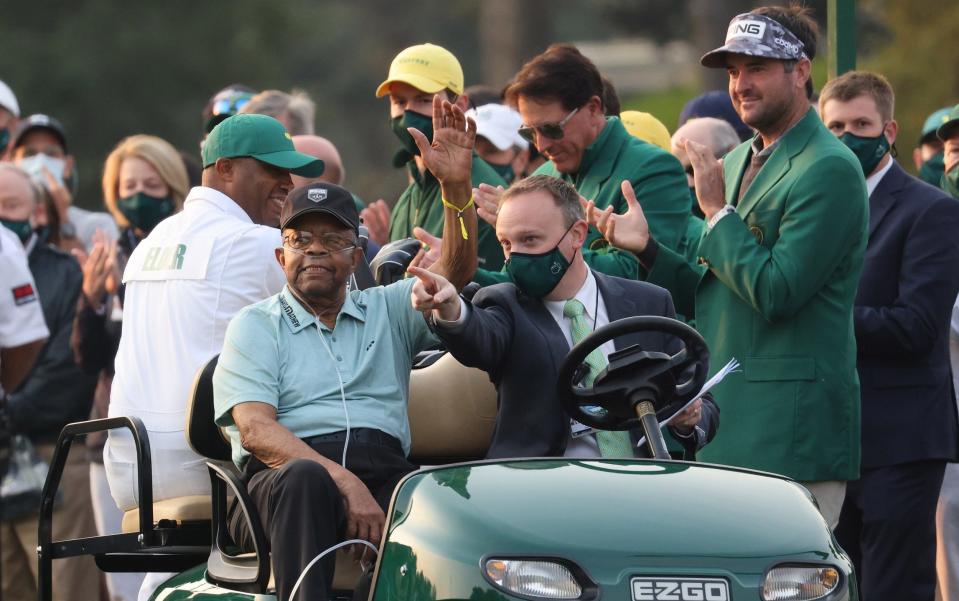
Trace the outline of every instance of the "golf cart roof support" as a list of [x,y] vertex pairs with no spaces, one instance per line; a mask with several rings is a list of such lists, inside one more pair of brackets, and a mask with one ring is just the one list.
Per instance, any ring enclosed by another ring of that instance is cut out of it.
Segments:
[[828,65],[828,78],[832,79],[846,72],[856,68],[856,0],[828,0],[827,15]]

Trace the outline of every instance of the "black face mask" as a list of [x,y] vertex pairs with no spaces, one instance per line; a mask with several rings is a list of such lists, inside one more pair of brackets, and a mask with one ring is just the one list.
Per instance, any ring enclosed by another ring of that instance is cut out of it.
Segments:
[[16,234],[22,243],[26,243],[33,231],[32,227],[29,220],[16,221],[10,220],[0,219],[0,224]]
[[487,163],[494,171],[502,177],[507,184],[512,183],[515,178],[515,173],[511,163],[508,163],[503,165],[491,163]]
[[418,156],[420,153],[412,136],[407,130],[412,127],[423,133],[426,137],[428,142],[431,143],[433,136],[432,117],[428,117],[412,111],[406,110],[403,115],[391,118],[390,123],[391,129],[403,145],[403,149],[413,156]]
[[925,182],[931,185],[939,187],[944,174],[944,152],[940,151],[922,164],[919,173],[919,177]]

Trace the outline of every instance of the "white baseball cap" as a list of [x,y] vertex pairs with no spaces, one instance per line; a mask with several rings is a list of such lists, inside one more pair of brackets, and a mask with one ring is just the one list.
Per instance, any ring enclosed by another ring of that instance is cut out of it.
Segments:
[[8,85],[1,80],[0,81],[0,106],[10,111],[16,118],[20,118],[20,111],[16,96]]
[[498,149],[502,151],[515,146],[525,150],[528,146],[528,142],[518,134],[518,130],[522,125],[522,118],[518,112],[507,106],[493,103],[480,106],[475,109],[471,109],[466,112],[467,116],[473,118],[477,126],[477,135],[486,138]]

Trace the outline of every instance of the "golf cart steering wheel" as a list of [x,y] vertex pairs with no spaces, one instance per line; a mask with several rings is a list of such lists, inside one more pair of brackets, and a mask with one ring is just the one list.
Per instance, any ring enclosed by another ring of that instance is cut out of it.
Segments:
[[[573,347],[561,366],[557,391],[568,414],[577,421],[593,428],[604,430],[627,430],[640,424],[635,406],[645,401],[651,402],[658,420],[666,419],[685,405],[700,391],[706,380],[709,361],[708,348],[701,335],[693,328],[680,321],[660,316],[640,316],[617,320],[594,331]],[[590,389],[579,386],[587,371],[584,362],[588,355],[608,341],[617,337],[640,333],[661,333],[674,336],[682,342],[682,348],[674,354],[643,350],[636,344],[608,355],[608,366],[596,376]]]

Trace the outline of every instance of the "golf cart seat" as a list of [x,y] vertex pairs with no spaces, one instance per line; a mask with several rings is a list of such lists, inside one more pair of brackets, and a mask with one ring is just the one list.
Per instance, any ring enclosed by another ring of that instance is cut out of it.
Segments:
[[447,352],[427,366],[412,370],[408,411],[412,444],[410,458],[415,464],[434,464],[479,459],[486,456],[491,439],[497,411],[497,393],[487,374],[481,370],[464,366]]
[[[256,592],[273,590],[272,576],[266,544],[267,540],[241,477],[232,462],[230,442],[225,432],[214,423],[213,387],[212,380],[218,357],[213,357],[196,375],[188,398],[185,435],[191,448],[206,459],[211,473],[213,496],[196,495],[162,500],[153,504],[154,521],[178,525],[201,521],[211,524],[213,537],[207,569],[210,579],[231,588]],[[227,515],[226,488],[231,489],[245,515],[256,551],[247,553],[231,548],[227,531]],[[335,591],[352,591],[361,574],[360,569],[346,550],[338,553],[333,585]],[[123,531],[136,531],[139,525],[137,508],[124,513]]]
[[[153,515],[155,523],[164,520],[174,523],[179,526],[192,522],[210,521],[211,517],[211,510],[210,497],[205,495],[193,495],[189,496],[167,499],[153,503]],[[121,531],[127,533],[139,531],[139,514],[137,508],[124,512],[121,524]]]

